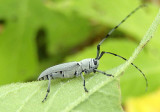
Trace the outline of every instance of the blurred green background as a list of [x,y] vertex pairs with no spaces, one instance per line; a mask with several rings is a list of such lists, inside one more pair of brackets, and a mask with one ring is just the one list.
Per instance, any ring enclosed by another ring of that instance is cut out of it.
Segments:
[[[99,41],[115,26],[135,8],[143,2],[136,0],[65,0],[0,0],[0,85],[8,84],[18,82],[26,82],[36,80],[40,73],[45,69],[56,64],[72,61],[79,61],[85,58],[95,58],[96,54],[96,46]],[[145,81],[141,75],[134,67],[130,66],[121,79],[122,99],[123,103],[130,97],[143,95],[158,90],[160,86],[160,52],[159,37],[160,33],[158,28],[157,33],[148,45],[144,49],[139,56],[134,62],[147,76],[149,83],[149,88],[147,93],[145,91]],[[129,58],[134,50],[137,46],[154,19],[158,11],[158,3],[149,3],[148,7],[142,8],[117,29],[102,45],[102,50],[116,53],[124,57]],[[114,68],[124,62],[123,60],[106,54],[100,61],[99,70],[106,70]]]

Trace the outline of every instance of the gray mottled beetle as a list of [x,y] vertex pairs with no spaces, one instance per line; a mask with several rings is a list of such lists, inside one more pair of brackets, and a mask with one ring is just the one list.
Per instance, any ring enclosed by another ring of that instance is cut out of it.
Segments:
[[[129,17],[135,12],[139,9],[145,5],[141,5],[134,10],[119,23],[121,24],[119,24],[112,29],[106,36],[97,46],[97,54],[96,58],[83,59],[82,61],[78,62],[73,62],[65,63],[53,66],[49,68],[42,72],[38,78],[38,80],[49,80],[48,86],[47,93],[45,97],[42,102],[44,102],[46,99],[50,90],[51,79],[60,78],[70,78],[74,77],[81,76],[82,80],[83,80],[83,84],[85,92],[89,92],[88,91],[85,86],[85,80],[83,75],[81,74],[83,73],[88,74],[92,72],[98,72],[103,74],[107,76],[111,76],[114,77],[113,75],[109,74],[106,73],[97,69],[99,64],[99,61],[104,54],[109,54],[122,58],[122,59],[127,61],[127,59],[119,55],[109,52],[102,51],[100,54],[100,46],[104,41],[106,38],[110,36],[112,32],[116,29]],[[137,66],[132,63],[131,63],[134,67],[140,71],[144,77],[146,81],[146,88],[148,87],[148,83],[147,79],[144,74]]]

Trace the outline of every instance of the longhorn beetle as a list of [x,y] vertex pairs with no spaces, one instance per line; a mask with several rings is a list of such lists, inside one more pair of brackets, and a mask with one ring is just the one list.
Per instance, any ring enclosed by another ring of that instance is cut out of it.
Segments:
[[[53,66],[49,68],[48,68],[42,72],[38,78],[38,80],[49,80],[47,92],[45,97],[42,102],[43,102],[47,99],[48,93],[49,95],[50,89],[51,79],[60,78],[69,78],[81,76],[82,80],[83,80],[83,84],[85,92],[88,92],[87,88],[85,86],[85,81],[84,77],[82,73],[88,74],[92,72],[98,72],[107,76],[110,76],[115,77],[111,74],[108,74],[104,72],[97,69],[99,64],[99,61],[104,54],[110,54],[119,57],[124,60],[127,61],[127,59],[121,56],[114,53],[102,51],[100,54],[100,47],[101,45],[105,40],[108,37],[128,18],[139,9],[146,5],[140,5],[135,9],[127,16],[116,26],[106,35],[104,39],[100,41],[100,42],[97,46],[97,54],[96,58],[92,58],[84,59],[79,62],[73,62],[65,63]],[[147,79],[145,75],[137,66],[132,63],[131,64],[138,70],[139,70],[144,77],[146,82],[146,88],[148,87],[148,83]]]

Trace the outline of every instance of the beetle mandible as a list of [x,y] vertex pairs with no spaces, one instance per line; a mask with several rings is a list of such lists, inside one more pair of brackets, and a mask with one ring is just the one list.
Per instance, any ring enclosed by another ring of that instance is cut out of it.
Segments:
[[[114,31],[128,18],[139,9],[144,6],[144,4],[139,6],[135,9],[128,15],[116,26],[106,35],[104,39],[100,41],[100,42],[97,46],[97,54],[96,58],[94,58],[84,59],[79,62],[73,62],[65,63],[53,66],[49,68],[48,68],[42,72],[38,78],[38,80],[49,80],[47,92],[45,97],[42,102],[43,102],[47,99],[48,93],[49,95],[50,89],[51,79],[60,78],[69,78],[81,76],[82,80],[83,80],[83,84],[85,92],[88,92],[87,88],[85,86],[85,81],[84,77],[82,73],[88,74],[92,72],[98,72],[107,76],[110,76],[115,77],[111,74],[108,74],[104,72],[97,69],[99,64],[99,61],[104,54],[110,54],[121,58],[126,61],[127,61],[127,59],[121,56],[114,53],[102,51],[100,54],[100,48],[101,44],[105,41],[106,38],[110,36],[113,32]],[[130,64],[132,65],[141,72],[145,79],[146,83],[146,88],[148,87],[148,83],[147,79],[145,75],[137,66],[132,63]]]

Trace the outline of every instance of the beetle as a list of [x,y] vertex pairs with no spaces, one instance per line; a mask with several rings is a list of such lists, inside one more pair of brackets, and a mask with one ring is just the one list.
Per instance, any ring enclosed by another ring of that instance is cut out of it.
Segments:
[[[104,72],[97,69],[99,64],[99,61],[104,54],[110,54],[118,57],[126,61],[127,61],[127,59],[121,56],[114,53],[102,51],[101,53],[100,51],[100,47],[101,45],[105,40],[108,37],[124,22],[125,22],[127,18],[128,18],[139,9],[144,6],[146,5],[142,4],[135,9],[127,16],[116,26],[106,35],[104,39],[100,41],[100,42],[97,46],[97,53],[96,58],[92,58],[84,59],[79,62],[70,62],[57,65],[53,66],[49,68],[48,68],[42,72],[38,78],[38,80],[49,80],[46,96],[44,98],[42,102],[44,102],[47,98],[48,95],[50,91],[51,79],[60,78],[71,78],[81,76],[82,80],[83,80],[83,84],[85,92],[89,92],[88,91],[85,85],[85,79],[83,75],[83,73],[88,74],[92,72],[97,72],[105,75],[108,76],[115,77],[111,74],[108,74]],[[137,66],[132,63],[130,64],[132,65],[141,72],[145,79],[146,83],[146,88],[148,87],[148,83],[147,79],[145,75]]]

